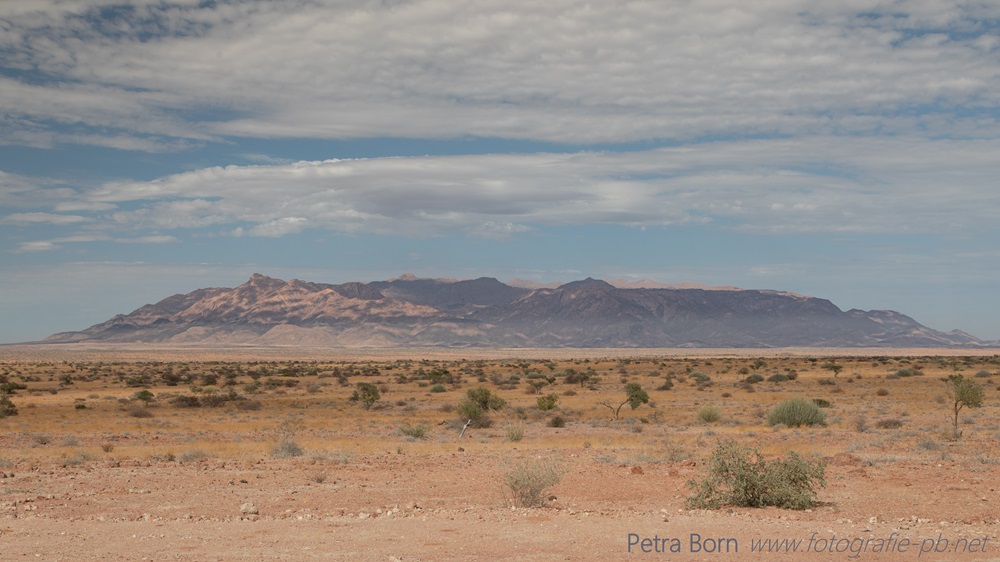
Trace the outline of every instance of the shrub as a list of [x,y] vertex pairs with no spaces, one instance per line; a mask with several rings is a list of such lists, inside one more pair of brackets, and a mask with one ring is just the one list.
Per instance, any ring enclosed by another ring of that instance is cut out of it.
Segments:
[[566,426],[566,421],[564,417],[557,415],[550,419],[548,423],[549,427],[558,428],[562,428]]
[[243,399],[235,402],[236,407],[241,410],[248,411],[253,411],[260,410],[262,406],[262,402],[255,400]]
[[953,431],[953,435],[956,439],[962,435],[958,429],[959,413],[963,407],[976,408],[982,406],[983,392],[983,388],[972,380],[966,379],[961,375],[950,375],[947,382],[949,398],[953,405],[954,418]]
[[775,406],[768,414],[767,423],[772,426],[780,424],[790,427],[821,425],[825,425],[825,415],[816,403],[799,397],[786,400]]
[[813,398],[812,400],[815,404],[821,408],[828,408],[832,406],[831,402],[825,399],[819,398]]
[[695,382],[699,387],[706,387],[712,385],[711,377],[704,373],[700,372],[696,372],[691,375]]
[[902,420],[894,418],[886,419],[879,420],[875,423],[875,427],[879,429],[896,429],[901,428],[903,424]]
[[732,440],[720,443],[712,454],[709,464],[709,474],[700,484],[692,480],[687,483],[696,493],[686,500],[690,508],[716,509],[724,505],[747,507],[775,506],[790,509],[806,509],[814,506],[815,486],[825,486],[825,465],[822,461],[810,462],[791,451],[785,458],[766,461],[758,450],[739,445]]
[[487,388],[468,389],[466,398],[456,406],[456,411],[460,419],[473,421],[470,426],[480,428],[489,427],[492,423],[487,413],[492,410],[500,410],[506,406],[506,402],[494,394]]
[[201,449],[193,449],[180,454],[176,457],[176,461],[184,463],[187,462],[197,462],[209,458],[209,454]]
[[349,400],[352,402],[360,402],[366,410],[370,410],[374,403],[381,398],[381,392],[375,384],[366,382],[358,382],[354,391]]
[[298,432],[303,427],[297,417],[291,416],[277,428],[277,439],[275,444],[271,451],[272,456],[280,458],[286,458],[302,456],[304,452],[303,448],[295,441],[295,436]]
[[507,441],[516,442],[520,441],[523,437],[524,433],[524,428],[523,424],[519,421],[515,422],[512,422],[507,425],[506,432]]
[[305,453],[300,445],[291,438],[284,438],[278,440],[271,451],[272,456],[279,458],[288,458],[301,456]]
[[427,435],[430,428],[425,424],[420,424],[413,426],[405,424],[399,428],[399,432],[403,435],[415,439],[424,439]]
[[506,401],[494,394],[488,389],[484,387],[480,387],[475,389],[471,389],[467,391],[467,398],[480,406],[484,410],[489,410],[498,411],[503,409],[506,405]]
[[0,418],[3,418],[16,415],[18,414],[17,408],[6,393],[0,394]]
[[777,373],[768,377],[767,381],[775,383],[785,382],[790,380],[788,376],[784,374]]
[[876,395],[882,397],[886,396],[890,393],[887,389],[883,388],[880,388],[876,391]]
[[538,409],[545,411],[551,410],[555,408],[558,400],[558,395],[554,394],[550,394],[545,396],[539,396],[536,401]]
[[559,465],[552,461],[537,459],[519,462],[508,468],[503,478],[504,490],[513,504],[520,507],[538,507],[545,504],[544,490],[557,484],[561,479],[563,471]]
[[753,384],[758,383],[764,381],[764,377],[761,375],[755,373],[743,379],[743,383]]
[[125,409],[129,416],[137,418],[152,418],[153,414],[148,408],[141,406],[137,404],[131,404]]
[[435,384],[429,388],[429,392],[434,393],[441,393],[446,392],[446,389],[444,385],[440,384]]
[[643,390],[638,383],[631,382],[626,384],[624,388],[626,393],[626,398],[616,407],[612,405],[609,401],[600,402],[599,404],[608,407],[614,415],[614,420],[618,420],[620,412],[623,406],[627,403],[634,411],[641,405],[649,402],[649,397],[647,392]]
[[180,408],[192,408],[201,406],[201,403],[198,397],[190,395],[180,395],[169,400],[169,403],[174,406]]
[[721,419],[721,411],[718,407],[712,406],[704,406],[698,410],[697,417],[702,421],[708,423],[712,423]]

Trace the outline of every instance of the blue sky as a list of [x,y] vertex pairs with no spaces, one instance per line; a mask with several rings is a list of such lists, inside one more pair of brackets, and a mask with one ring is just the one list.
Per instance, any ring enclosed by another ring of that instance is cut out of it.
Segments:
[[0,342],[35,340],[57,331],[80,329],[170,295],[208,286],[236,286],[254,273],[322,282],[387,279],[407,271],[422,276],[566,281],[591,276],[787,290],[827,298],[842,308],[893,308],[939,330],[962,329],[984,339],[1000,339],[1000,5],[987,2],[811,2],[807,1],[617,2],[408,1],[274,2],[8,0],[0,9]]

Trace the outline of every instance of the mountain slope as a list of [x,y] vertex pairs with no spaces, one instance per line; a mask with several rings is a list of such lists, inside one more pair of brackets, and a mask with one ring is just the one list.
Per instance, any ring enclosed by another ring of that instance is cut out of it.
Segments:
[[275,279],[257,274],[236,288],[209,288],[170,297],[86,329],[52,335],[45,342],[155,342],[221,344],[368,346],[614,347],[915,347],[982,346],[987,344],[961,331],[937,332],[895,311],[842,311],[828,300],[776,291],[717,288],[622,288],[591,278],[551,288],[512,287],[489,277],[472,280],[422,279],[411,276],[370,283],[353,282],[337,285]]

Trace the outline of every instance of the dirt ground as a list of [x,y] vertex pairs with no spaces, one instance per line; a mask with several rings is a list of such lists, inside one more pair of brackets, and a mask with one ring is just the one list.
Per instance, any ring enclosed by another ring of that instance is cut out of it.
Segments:
[[[855,352],[679,355],[646,351],[630,356],[592,351],[442,355],[345,356],[319,351],[132,351],[11,348],[0,351],[0,374],[24,386],[11,395],[19,414],[0,419],[0,551],[4,560],[488,560],[512,558],[531,560],[961,560],[1000,561],[1000,362],[996,355],[917,352],[906,355]],[[688,509],[689,480],[702,480],[712,448],[728,438],[759,450],[770,459],[792,451],[826,463],[825,480],[813,509],[744,508]],[[503,482],[514,466],[523,461],[548,461],[562,472],[540,507],[514,506]],[[764,420],[772,405],[794,395],[829,401],[826,427],[770,427]],[[490,427],[463,429],[453,409],[470,388],[487,387],[509,402]],[[957,372],[983,385],[983,407],[960,413],[961,439],[950,438],[950,407],[941,378]],[[624,382],[639,382],[652,400],[614,420],[602,401],[620,402]],[[171,399],[225,392],[226,373],[243,399],[211,407],[178,408]],[[383,386],[382,399],[368,411],[348,398],[363,380]],[[462,377],[432,392],[428,373],[445,370]],[[575,385],[561,380],[569,370],[593,372],[597,380]],[[696,412],[710,404],[723,413],[718,422],[701,421]],[[537,396],[557,394],[557,409],[539,411]],[[277,453],[283,438],[300,449],[290,456]],[[791,371],[795,379],[770,383],[766,378]],[[536,394],[529,382],[556,378]],[[747,386],[743,369],[766,380]],[[142,389],[154,394],[148,405],[134,397]],[[565,419],[565,427],[552,427],[555,415]],[[177,373],[183,381],[166,384]]]

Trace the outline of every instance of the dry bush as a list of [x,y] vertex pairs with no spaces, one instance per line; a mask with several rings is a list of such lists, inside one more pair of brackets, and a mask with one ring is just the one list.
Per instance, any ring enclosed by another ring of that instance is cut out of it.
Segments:
[[514,505],[520,507],[539,507],[543,505],[546,499],[544,495],[546,489],[558,484],[562,477],[564,471],[555,461],[540,459],[532,459],[518,462],[509,467],[503,476],[503,489],[505,494]]

